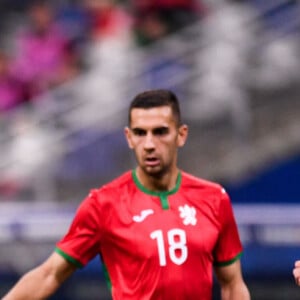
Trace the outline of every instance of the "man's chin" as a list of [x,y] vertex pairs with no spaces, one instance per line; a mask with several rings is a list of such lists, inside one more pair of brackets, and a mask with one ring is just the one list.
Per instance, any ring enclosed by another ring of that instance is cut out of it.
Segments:
[[153,177],[162,177],[164,173],[164,171],[160,166],[156,166],[152,167],[147,166],[144,169],[144,173],[145,171],[146,175]]

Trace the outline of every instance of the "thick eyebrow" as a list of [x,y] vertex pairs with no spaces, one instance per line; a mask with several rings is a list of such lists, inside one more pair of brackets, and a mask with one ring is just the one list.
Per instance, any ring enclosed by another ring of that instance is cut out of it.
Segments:
[[154,128],[153,130],[153,134],[164,134],[168,132],[169,132],[169,127],[165,126],[161,126],[161,127]]
[[133,127],[135,128],[130,128],[131,131],[136,135],[145,134],[146,132],[146,130],[138,127]]
[[[157,127],[152,129],[152,133],[155,135],[159,135],[164,134],[168,132],[169,132],[169,127],[167,126],[159,126],[161,127]],[[146,134],[147,130],[139,127],[133,127],[135,128],[131,128],[131,131],[135,134],[137,135]]]

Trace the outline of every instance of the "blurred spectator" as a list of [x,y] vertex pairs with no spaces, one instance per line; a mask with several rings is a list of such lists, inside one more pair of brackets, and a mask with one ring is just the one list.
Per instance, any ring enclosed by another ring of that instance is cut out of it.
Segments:
[[26,85],[29,99],[33,98],[46,90],[58,81],[60,68],[64,62],[67,39],[63,36],[62,31],[55,22],[54,13],[48,2],[39,1],[35,1],[28,7],[28,12],[29,24],[14,37],[15,48],[15,59],[13,65],[14,74]]
[[10,110],[14,108],[22,102],[24,96],[22,86],[12,75],[10,69],[10,60],[6,53],[0,51],[0,113],[4,111]]
[[283,38],[274,40],[271,42],[257,49],[255,60],[256,64],[251,73],[251,84],[261,90],[276,90],[285,88],[293,84],[297,84],[300,75],[299,48],[299,44],[298,39],[291,35],[288,35]]
[[79,46],[83,46],[83,49],[86,44],[87,39],[90,26],[90,19],[85,7],[84,1],[64,1],[58,8],[56,12],[56,21],[64,35],[69,40],[75,43]]
[[161,15],[156,11],[150,11],[152,12],[143,13],[139,15],[136,21],[135,26],[135,34],[137,45],[142,46],[148,46],[166,36],[169,32],[168,27],[165,21]]
[[[13,199],[24,199],[28,198],[42,201],[46,200],[53,201],[53,191],[51,177],[52,168],[54,167],[61,146],[56,141],[56,133],[41,124],[37,124],[35,118],[30,110],[24,109],[20,109],[14,116],[13,133],[10,145],[8,147],[7,160],[11,163],[1,170],[0,187],[0,193],[4,198]],[[55,143],[55,147],[51,146]]]
[[129,49],[132,45],[132,18],[130,14],[124,7],[112,0],[85,0],[83,5],[90,19],[90,28],[89,32],[90,40],[90,47],[88,55],[88,61],[93,68],[101,68],[103,72],[106,72],[106,76],[115,75],[117,76],[124,71],[124,64],[126,60]]
[[157,38],[160,38],[167,34],[173,33],[202,18],[205,14],[206,9],[204,5],[201,1],[191,0],[131,0],[136,21],[135,27],[135,31],[137,35],[137,41],[143,45],[153,41]]
[[252,26],[247,26],[247,21],[253,18],[253,10],[247,5],[242,5],[222,3],[219,2],[211,6],[211,13],[205,20],[202,25],[202,36],[209,44],[197,53],[194,65],[202,75],[200,79],[191,84],[191,90],[196,96],[190,104],[189,113],[192,118],[205,121],[215,118],[221,118],[227,115],[229,117],[237,137],[244,141],[244,139],[249,133],[251,118],[249,106],[249,99],[246,87],[247,87],[250,51],[255,40],[254,32]]
[[120,38],[128,29],[131,25],[131,15],[125,9],[125,7],[119,4],[114,0],[84,0],[84,6],[89,16],[90,20],[90,34],[92,38],[96,40],[99,39],[112,38],[116,37]]
[[62,62],[58,67],[56,77],[55,75],[51,83],[53,87],[60,85],[67,82],[71,81],[81,74],[85,67],[84,61],[82,56],[82,52],[78,48],[81,46],[77,44],[80,42],[76,40],[71,40],[64,46],[62,54]]
[[134,70],[136,62],[134,50],[136,46],[133,40],[132,33],[132,18],[130,13],[125,6],[123,6],[113,0],[85,0],[82,5],[89,16],[90,24],[90,28],[89,33],[90,41],[85,53],[85,61],[88,65],[88,69],[78,91],[78,96],[82,99],[87,99],[84,108],[84,112],[79,114],[81,124],[90,124],[94,122],[98,122],[101,114],[108,115],[110,110],[113,110],[121,105],[124,99],[124,88],[128,89],[132,83],[132,75],[135,74]]

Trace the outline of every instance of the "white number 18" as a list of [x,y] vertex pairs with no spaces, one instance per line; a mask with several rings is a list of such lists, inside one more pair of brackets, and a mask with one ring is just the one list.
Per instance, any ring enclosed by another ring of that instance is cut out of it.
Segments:
[[[188,253],[186,243],[186,235],[184,230],[178,229],[172,229],[167,232],[167,238],[169,246],[169,256],[172,262],[178,265],[180,265],[186,261]],[[164,238],[162,230],[156,230],[151,233],[150,236],[152,239],[156,239],[159,257],[159,262],[160,266],[166,266],[166,253],[164,243]],[[178,254],[176,250],[180,250],[180,256]]]

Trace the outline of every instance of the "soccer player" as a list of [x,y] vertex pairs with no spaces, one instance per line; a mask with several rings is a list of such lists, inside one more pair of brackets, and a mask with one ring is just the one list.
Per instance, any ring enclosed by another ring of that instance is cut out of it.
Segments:
[[229,197],[223,188],[218,184],[194,177],[178,168],[177,163],[178,148],[184,146],[188,135],[188,127],[181,122],[179,103],[175,94],[167,90],[150,90],[137,95],[130,104],[128,125],[125,129],[125,135],[130,149],[134,151],[138,167],[127,172],[111,182],[97,189],[92,190],[80,205],[68,232],[57,244],[55,250],[45,262],[22,277],[2,300],[45,299],[54,293],[59,287],[76,269],[84,266],[97,255],[100,256],[107,272],[113,300],[170,300],[197,299],[212,300],[213,269],[220,284],[222,300],[250,300],[250,295],[242,275],[240,260],[242,248]]

